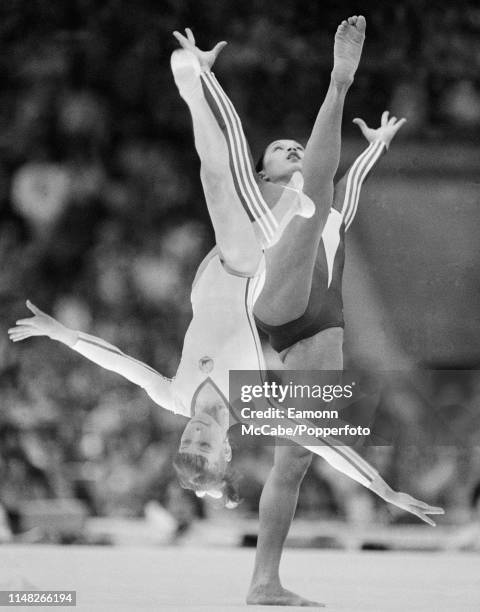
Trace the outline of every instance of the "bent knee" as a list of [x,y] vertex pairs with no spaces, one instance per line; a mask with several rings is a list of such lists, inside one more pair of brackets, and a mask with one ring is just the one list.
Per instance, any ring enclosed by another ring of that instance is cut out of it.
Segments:
[[229,243],[225,244],[222,240],[217,239],[217,244],[220,251],[222,261],[230,272],[250,277],[255,276],[258,272],[262,256],[261,248],[256,248],[256,244],[252,244],[250,249],[245,249],[240,246],[236,246]]

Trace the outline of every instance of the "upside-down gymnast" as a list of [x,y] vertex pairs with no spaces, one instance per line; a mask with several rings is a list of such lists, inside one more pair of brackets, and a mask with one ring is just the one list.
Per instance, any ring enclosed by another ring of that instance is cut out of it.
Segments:
[[[303,194],[294,176],[283,190],[265,180],[260,186],[254,174],[241,126],[234,109],[210,70],[223,44],[218,45],[210,52],[192,51],[193,37],[189,32],[187,39],[177,34],[177,39],[191,50],[176,52],[171,61],[176,83],[192,114],[196,148],[201,161],[201,177],[209,212],[215,232],[217,247],[201,264],[192,289],[193,318],[186,334],[180,364],[175,378],[170,380],[101,339],[65,327],[29,302],[26,304],[35,316],[21,320],[8,332],[14,342],[33,336],[46,335],[67,345],[98,364],[122,375],[143,388],[158,405],[190,418],[181,438],[179,452],[175,462],[182,484],[203,495],[207,492],[216,498],[225,493],[227,500],[236,501],[225,474],[231,455],[228,434],[230,419],[228,397],[228,373],[230,369],[265,370],[251,311],[263,284],[264,258],[262,248],[268,247],[281,237],[281,232],[294,214],[310,216],[319,236],[316,249],[332,202],[330,186],[338,161],[333,165],[327,156],[318,157],[323,138],[333,128],[322,121],[322,109],[332,103],[332,86],[320,111],[303,158]],[[439,513],[441,509],[429,506],[403,493],[392,491],[375,470],[350,449],[320,445],[318,439],[306,440],[306,449],[323,457],[336,468],[369,488],[385,499],[429,522],[427,515]],[[333,98],[336,105],[336,88],[346,90],[360,57],[361,46],[355,38],[364,35],[355,18],[342,24],[336,33]],[[281,588],[275,596],[275,603],[308,602]]]

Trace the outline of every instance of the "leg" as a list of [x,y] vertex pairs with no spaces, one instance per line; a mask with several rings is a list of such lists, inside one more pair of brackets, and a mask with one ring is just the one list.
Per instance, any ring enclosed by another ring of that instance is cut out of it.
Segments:
[[[249,149],[240,120],[233,105],[213,74],[207,70],[202,71],[196,57],[188,51],[177,51],[172,56],[172,69],[178,89],[189,107],[192,117],[196,148],[201,161],[201,177],[209,209],[217,236],[217,242],[224,257],[231,262],[239,257],[235,247],[240,240],[241,261],[244,265],[245,252],[254,262],[258,257],[258,244],[265,247],[277,240],[292,217],[297,214],[310,217],[313,212],[299,195],[295,185],[289,185],[290,189],[262,181],[258,186]],[[232,220],[232,198],[235,202],[237,219]],[[245,214],[238,223],[238,211],[242,206]],[[253,230],[246,227],[247,221],[252,223]],[[239,269],[238,264],[231,267]]]
[[259,534],[254,571],[247,599],[247,604],[267,605],[281,605],[318,606],[318,603],[309,601],[283,588],[279,576],[279,565],[284,543],[290,527],[296,509],[300,485],[311,462],[311,453],[298,446],[276,446],[274,464],[263,489],[260,501],[260,519]]
[[311,337],[300,341],[291,347],[283,351],[280,355],[285,367],[292,370],[312,369],[319,370],[343,370],[343,343],[344,333],[342,328],[337,327],[324,330]]
[[334,65],[330,84],[326,97],[318,114],[312,133],[307,145],[303,163],[304,191],[316,204],[316,212],[312,218],[295,217],[277,244],[267,251],[267,276],[264,288],[255,306],[255,315],[267,324],[279,325],[295,319],[302,315],[308,302],[314,266],[322,231],[333,201],[333,180],[339,163],[341,142],[341,125],[344,101],[359,62],[364,38],[365,22],[363,16],[342,23],[336,33],[334,51]]
[[[279,576],[279,566],[284,544],[296,509],[300,485],[313,457],[309,451],[299,446],[277,446],[275,450],[275,458],[273,467],[262,492],[259,510],[260,520],[255,567],[246,603],[253,604],[290,605],[318,605],[284,589],[281,584]],[[299,342],[282,353],[281,358],[286,369],[304,369],[309,367],[317,369],[342,369],[343,365],[342,347],[343,343],[343,328],[332,328]]]
[[200,67],[194,56],[188,52],[178,51],[172,55],[172,69],[176,83],[181,95],[188,105],[192,119],[196,149],[201,161],[201,177],[209,213],[214,227],[217,245],[225,261],[232,269],[245,274],[254,273],[261,258],[261,247],[253,229],[252,224],[244,208],[235,183],[236,178],[231,165],[231,153],[221,128],[205,96]]

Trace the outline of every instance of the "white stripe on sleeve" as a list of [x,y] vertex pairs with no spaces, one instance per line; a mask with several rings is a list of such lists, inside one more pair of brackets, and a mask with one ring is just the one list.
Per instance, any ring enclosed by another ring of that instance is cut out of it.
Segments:
[[143,388],[154,401],[165,409],[173,411],[173,404],[170,392],[171,381],[146,364],[127,355],[113,345],[101,339],[78,331],[78,340],[72,348],[91,361],[104,368],[122,376],[131,382]]
[[358,206],[360,191],[363,183],[368,174],[383,152],[385,145],[382,141],[375,141],[359,156],[348,173],[347,184],[341,212],[345,223],[345,229],[348,230],[355,216]]

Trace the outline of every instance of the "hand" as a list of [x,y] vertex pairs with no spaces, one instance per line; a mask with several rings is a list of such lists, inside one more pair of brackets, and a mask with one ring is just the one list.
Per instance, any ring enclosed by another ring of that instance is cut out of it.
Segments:
[[353,123],[357,124],[362,132],[363,135],[367,140],[370,143],[380,140],[383,141],[388,149],[391,141],[402,126],[407,120],[403,118],[397,121],[396,117],[391,117],[389,120],[389,111],[383,111],[381,119],[381,125],[379,128],[375,129],[368,127],[364,120],[360,118],[353,119]]
[[70,345],[74,344],[76,337],[76,332],[65,327],[55,319],[43,312],[27,299],[26,306],[34,315],[33,317],[18,320],[15,327],[10,328],[8,332],[10,339],[14,342],[21,341],[33,336],[46,336]]
[[422,520],[432,526],[436,525],[434,521],[427,516],[430,514],[444,514],[443,508],[431,506],[405,493],[395,491],[389,487],[385,481],[379,477],[378,479],[373,481],[369,488],[386,501],[402,509],[415,515]]
[[221,50],[228,44],[225,40],[218,43],[209,51],[201,51],[196,45],[194,36],[190,28],[186,28],[185,31],[187,35],[186,37],[177,31],[173,31],[173,35],[184,49],[191,51],[197,58],[203,71],[209,71],[215,62]]

